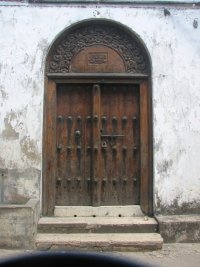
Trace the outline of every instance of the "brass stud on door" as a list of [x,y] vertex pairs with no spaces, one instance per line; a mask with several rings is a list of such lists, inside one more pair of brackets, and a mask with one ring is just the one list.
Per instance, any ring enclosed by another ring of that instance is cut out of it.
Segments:
[[137,116],[135,116],[137,115],[133,116],[133,122],[137,122]]
[[77,146],[77,152],[80,152],[81,150],[81,146]]
[[61,115],[60,114],[57,118],[58,122],[63,122],[63,116]]
[[75,131],[75,136],[76,138],[80,138],[81,136],[81,132],[78,130]]
[[69,116],[67,118],[68,123],[72,122],[72,118],[73,117]]
[[104,179],[103,177],[102,182],[104,185],[107,181],[107,179],[105,178]]
[[127,117],[125,116],[123,116],[122,119],[123,122],[126,122],[127,121]]
[[106,116],[102,116],[101,121],[102,119],[102,124],[105,124],[107,120]]
[[77,116],[77,122],[81,122],[82,119],[81,116]]
[[112,179],[113,185],[116,185],[117,183],[117,179]]
[[98,120],[98,115],[94,115],[94,122],[97,122]]
[[127,122],[127,118],[128,117],[124,116],[122,118],[122,125],[124,128]]
[[62,185],[61,184],[62,178],[61,177],[57,177],[56,184],[58,186]]
[[117,117],[115,116],[113,116],[112,119],[113,124],[116,124],[117,122]]
[[62,145],[60,143],[57,147],[57,151],[60,152],[62,149]]
[[86,118],[87,122],[91,122],[91,116],[87,116]]
[[133,151],[134,157],[136,155],[137,151],[137,146],[135,146],[133,147]]

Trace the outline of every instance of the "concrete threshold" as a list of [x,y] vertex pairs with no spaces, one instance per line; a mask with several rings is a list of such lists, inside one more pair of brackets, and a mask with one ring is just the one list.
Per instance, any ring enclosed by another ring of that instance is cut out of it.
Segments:
[[100,206],[96,207],[90,206],[56,206],[55,205],[54,216],[59,217],[127,217],[140,216],[144,216],[144,215],[139,205],[127,205],[125,206]]

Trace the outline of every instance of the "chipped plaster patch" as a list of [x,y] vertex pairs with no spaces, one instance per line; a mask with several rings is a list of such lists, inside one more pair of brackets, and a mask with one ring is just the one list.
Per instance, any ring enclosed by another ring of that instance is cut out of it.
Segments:
[[19,139],[19,134],[20,133],[16,132],[8,118],[5,118],[4,120],[5,128],[2,132],[1,136],[5,139],[12,140]]
[[24,155],[27,159],[37,163],[40,161],[40,155],[39,155],[36,141],[32,140],[29,136],[25,136],[20,142],[21,151],[22,151]]
[[162,162],[157,164],[157,170],[159,174],[164,174],[168,173],[169,169],[171,168],[173,164],[173,160],[163,160]]
[[5,171],[7,171],[7,175],[2,184],[4,191],[2,196],[1,197],[1,202],[5,204],[6,203],[21,204],[27,202],[28,199],[33,198],[39,198],[39,189],[38,191],[40,181],[41,173],[41,171],[35,168],[29,167],[31,168],[21,169],[9,169]]
[[19,139],[19,134],[23,124],[21,120],[22,114],[22,112],[18,112],[18,111],[11,110],[9,113],[8,111],[4,119],[4,128],[1,134],[1,137],[5,140],[15,140]]

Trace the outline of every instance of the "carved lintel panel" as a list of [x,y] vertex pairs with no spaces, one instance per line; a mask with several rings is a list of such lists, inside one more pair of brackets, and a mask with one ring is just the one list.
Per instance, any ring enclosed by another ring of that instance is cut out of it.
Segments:
[[[61,73],[84,72],[118,72],[135,73],[148,74],[149,65],[146,59],[143,47],[140,46],[136,38],[134,38],[119,28],[111,25],[99,24],[94,24],[80,27],[66,34],[53,50],[49,59],[49,63],[47,69],[48,73]],[[113,64],[113,55],[116,54],[121,66],[116,70],[114,66],[119,66],[119,64]],[[77,67],[77,58],[81,58],[82,64],[86,67]],[[99,48],[95,54],[95,46]],[[82,58],[85,52],[85,59]],[[111,57],[109,51],[112,50]],[[105,65],[105,68],[101,67]]]
[[71,64],[70,71],[75,73],[79,72],[94,73],[100,72],[101,73],[122,73],[126,72],[126,70],[123,58],[117,53],[112,49],[106,46],[98,45],[92,45],[94,46],[87,47],[82,50],[76,55],[72,58]]

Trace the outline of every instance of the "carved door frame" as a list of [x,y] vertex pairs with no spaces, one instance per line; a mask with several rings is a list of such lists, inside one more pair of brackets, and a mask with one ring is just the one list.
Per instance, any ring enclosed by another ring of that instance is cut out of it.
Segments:
[[[127,32],[127,29],[117,24],[110,21],[100,20],[93,20],[91,21],[86,21],[68,29],[55,41],[50,50],[47,58],[46,69],[44,103],[44,114],[43,147],[43,166],[42,209],[43,215],[53,215],[55,203],[56,160],[56,92],[57,84],[64,83],[76,84],[89,83],[93,84],[100,83],[106,83],[113,84],[117,83],[130,84],[139,84],[140,88],[140,129],[141,169],[140,200],[141,207],[144,213],[150,215],[153,213],[153,177],[152,166],[153,162],[152,155],[152,125],[150,67],[150,62],[147,51],[137,36],[131,32]],[[71,64],[73,57],[85,47],[93,44],[95,42],[100,43],[115,49],[125,62],[125,72],[121,73],[87,73],[71,72]],[[110,38],[101,38],[100,30]],[[70,45],[72,39],[76,47],[72,51]],[[84,37],[87,33],[87,38],[81,38],[81,32]],[[95,30],[99,33],[94,36]],[[112,37],[114,41],[110,46]],[[111,26],[107,28],[108,22]],[[94,42],[94,37],[97,39]]]

